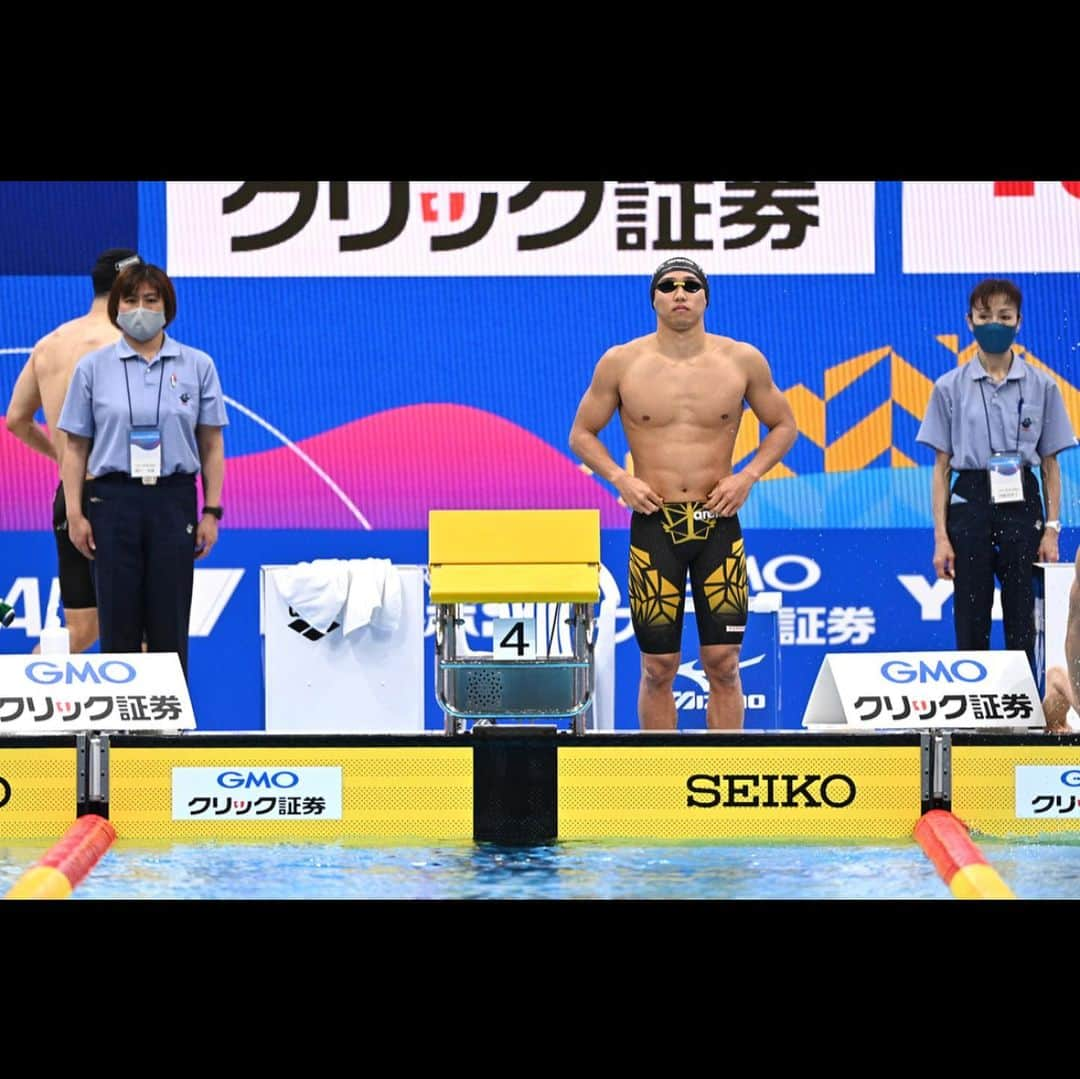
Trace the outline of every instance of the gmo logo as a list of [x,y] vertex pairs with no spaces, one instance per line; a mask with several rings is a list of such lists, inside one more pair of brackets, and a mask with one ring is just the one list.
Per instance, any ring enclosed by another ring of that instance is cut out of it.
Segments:
[[220,773],[216,781],[218,785],[228,789],[264,788],[269,789],[289,789],[297,786],[300,780],[298,775],[291,771],[280,771],[274,772],[249,770],[243,771],[231,770]]
[[964,658],[948,664],[939,660],[935,665],[922,661],[912,663],[902,660],[890,660],[883,664],[880,670],[883,677],[889,681],[901,684],[935,682],[959,682],[972,683],[984,680],[987,676],[987,669],[976,660]]
[[130,682],[135,678],[135,669],[127,663],[117,660],[108,660],[96,667],[93,663],[87,661],[80,664],[72,661],[62,664],[55,663],[51,661],[39,660],[28,665],[25,670],[26,676],[35,683],[49,685],[63,682],[69,684],[76,682],[84,683],[88,682],[98,684],[105,682],[120,684]]

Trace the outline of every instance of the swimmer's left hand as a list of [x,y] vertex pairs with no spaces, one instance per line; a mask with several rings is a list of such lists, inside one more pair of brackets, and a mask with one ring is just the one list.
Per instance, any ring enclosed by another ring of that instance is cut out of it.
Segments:
[[705,508],[713,511],[724,517],[734,516],[745,502],[754,480],[744,472],[723,477],[710,491],[705,502]]

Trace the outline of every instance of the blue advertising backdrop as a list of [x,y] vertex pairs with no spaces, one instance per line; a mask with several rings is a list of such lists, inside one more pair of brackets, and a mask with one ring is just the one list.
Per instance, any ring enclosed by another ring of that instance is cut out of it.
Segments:
[[[662,244],[664,184],[642,183],[650,231],[630,270],[622,247],[609,275],[600,255],[585,264],[569,239],[563,269],[514,268],[520,245],[486,275],[464,260],[456,271],[436,262],[438,245],[397,255],[390,276],[301,253],[294,272],[253,273],[254,253],[232,274],[227,194],[244,190],[240,180],[209,200],[206,222],[190,224],[198,190],[174,193],[166,183],[0,183],[0,290],[5,316],[0,343],[0,393],[5,401],[36,339],[90,305],[89,269],[101,249],[128,244],[171,272],[178,288],[179,315],[169,332],[215,357],[230,408],[222,538],[200,573],[190,659],[192,700],[200,729],[247,730],[264,726],[263,651],[259,630],[259,567],[327,558],[389,558],[402,565],[427,563],[426,509],[595,506],[601,509],[603,562],[617,585],[615,725],[635,729],[638,662],[627,605],[628,517],[609,488],[582,470],[567,449],[568,427],[597,360],[609,346],[655,328],[646,290],[650,271],[679,244]],[[972,354],[964,319],[968,293],[982,276],[1010,276],[1025,292],[1020,346],[1028,359],[1055,374],[1076,428],[1080,427],[1077,356],[1080,315],[1080,244],[1062,251],[1043,239],[1049,233],[1080,236],[1080,203],[1073,182],[997,183],[951,185],[865,184],[850,212],[870,205],[864,252],[799,270],[783,262],[801,235],[781,184],[769,185],[755,229],[701,210],[696,243],[683,245],[712,278],[706,329],[752,342],[764,353],[799,422],[799,441],[781,467],[755,487],[742,513],[752,592],[782,592],[779,616],[754,616],[743,654],[748,726],[798,728],[821,661],[828,652],[936,650],[953,647],[951,586],[933,578],[929,454],[913,440],[934,379]],[[57,587],[49,511],[56,478],[48,463],[1,429],[0,594],[17,611],[14,623],[0,632],[0,653],[29,652]],[[688,617],[682,671],[675,685],[682,727],[703,726],[706,689],[696,677],[696,634]],[[815,229],[844,234],[844,202],[803,183],[804,247]],[[476,192],[416,183],[405,194],[418,222],[435,221],[436,193],[466,221]],[[1075,554],[1080,454],[1063,453],[1062,560]],[[993,257],[975,250],[972,229],[995,212],[1015,223]],[[722,206],[744,186],[719,182],[680,187]],[[760,433],[745,419],[735,454],[737,468],[751,458]],[[724,259],[755,243],[762,249],[756,269],[725,269]],[[617,460],[629,453],[616,419],[602,437]],[[365,197],[380,184],[349,184],[353,216]],[[428,678],[425,726],[442,728]],[[206,232],[206,273],[192,272],[202,229]],[[598,197],[626,203],[625,189],[608,183]],[[334,184],[317,188],[334,220]],[[272,197],[302,203],[304,184]],[[265,230],[290,215],[266,209]],[[279,239],[275,259],[303,237]],[[477,224],[468,246],[483,247]],[[780,684],[770,673],[779,650]]]

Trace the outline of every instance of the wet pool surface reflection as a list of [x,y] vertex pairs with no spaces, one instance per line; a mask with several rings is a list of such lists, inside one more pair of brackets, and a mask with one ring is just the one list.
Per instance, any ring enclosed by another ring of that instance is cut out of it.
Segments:
[[[484,844],[391,847],[338,844],[136,844],[117,841],[70,895],[71,901],[117,899],[300,900],[304,899],[439,900],[795,900],[952,899],[951,892],[915,842],[875,845],[622,845],[564,842],[526,848]],[[980,850],[1018,899],[1080,899],[1080,844],[983,842]],[[48,850],[46,844],[0,847],[0,888],[4,892]]]

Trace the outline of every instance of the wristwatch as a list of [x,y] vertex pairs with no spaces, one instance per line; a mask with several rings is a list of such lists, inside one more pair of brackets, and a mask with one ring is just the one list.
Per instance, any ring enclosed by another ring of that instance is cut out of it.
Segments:
[[1044,527],[1047,529],[1052,529],[1057,532],[1060,533],[1062,529],[1062,524],[1060,520],[1048,520],[1044,522]]
[[219,521],[222,519],[223,513],[223,508],[219,506],[210,506],[204,505],[202,511],[202,515],[210,515],[214,517]]

